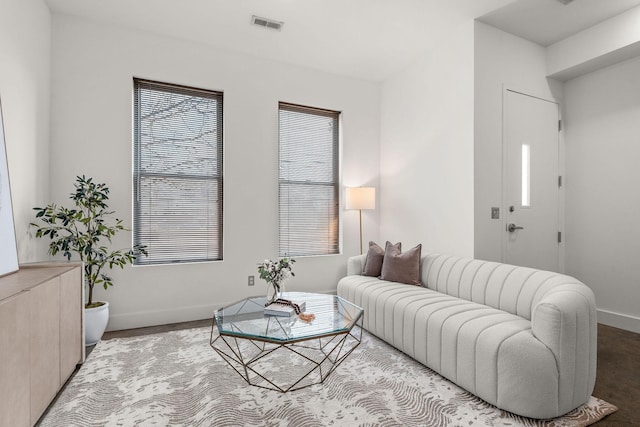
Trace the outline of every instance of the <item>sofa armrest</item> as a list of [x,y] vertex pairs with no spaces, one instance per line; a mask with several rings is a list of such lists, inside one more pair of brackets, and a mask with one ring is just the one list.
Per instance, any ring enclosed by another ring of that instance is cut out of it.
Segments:
[[361,275],[364,270],[364,266],[366,255],[356,255],[358,256],[353,256],[348,259],[347,270],[347,275]]
[[533,335],[547,346],[557,361],[559,380],[559,395],[573,402],[560,402],[561,406],[574,408],[588,398],[592,393],[595,382],[597,351],[597,326],[595,300],[592,290],[583,284],[578,283],[558,286],[547,292],[533,309],[531,323]]

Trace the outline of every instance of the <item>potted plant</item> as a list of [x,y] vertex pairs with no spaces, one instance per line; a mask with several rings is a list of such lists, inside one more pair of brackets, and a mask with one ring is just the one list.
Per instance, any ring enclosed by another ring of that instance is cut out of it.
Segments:
[[104,242],[110,243],[113,236],[118,232],[126,229],[119,218],[112,219],[113,211],[109,211],[107,202],[110,189],[103,183],[97,183],[83,175],[76,178],[75,191],[70,197],[75,203],[75,208],[66,208],[52,203],[43,208],[38,207],[34,208],[39,224],[31,223],[36,229],[35,237],[39,238],[50,237],[49,252],[53,256],[60,252],[70,261],[74,251],[83,263],[85,284],[88,288],[88,297],[85,306],[85,345],[92,345],[100,340],[108,322],[109,312],[109,302],[93,301],[94,285],[101,285],[106,289],[113,284],[111,277],[103,271],[117,266],[121,268],[131,263],[140,255],[147,255],[146,246],[136,245],[132,248],[111,251]]

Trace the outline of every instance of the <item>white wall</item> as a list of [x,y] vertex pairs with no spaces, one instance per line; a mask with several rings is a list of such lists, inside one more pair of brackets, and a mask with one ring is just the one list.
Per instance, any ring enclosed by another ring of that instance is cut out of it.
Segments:
[[386,240],[403,242],[403,250],[422,242],[424,252],[450,253],[465,256],[473,256],[473,21],[469,19],[450,27],[448,32],[421,58],[409,68],[383,83],[381,97],[381,132],[380,167],[381,193],[380,236],[382,245]]
[[[377,186],[379,123],[379,87],[374,84],[262,60],[198,44],[105,25],[68,16],[53,15],[51,198],[64,203],[77,174],[87,174],[111,187],[111,206],[131,225],[132,78],[137,77],[224,91],[225,172],[224,261],[184,265],[132,267],[112,272],[116,285],[108,291],[97,290],[97,299],[108,299],[111,305],[110,330],[211,317],[213,309],[247,296],[265,294],[266,286],[257,279],[255,287],[247,287],[247,275],[256,275],[256,264],[264,259],[277,257],[277,102],[284,101],[342,111],[342,149],[343,183],[348,186],[363,185]],[[343,255],[299,259],[295,266],[296,277],[286,289],[335,293],[336,281],[345,274],[347,257],[359,253],[357,211],[344,211]],[[365,214],[365,238],[377,239],[377,210]],[[129,245],[132,237],[127,233],[117,239],[114,246],[121,247]]]
[[28,225],[33,219],[33,208],[49,197],[49,122],[50,100],[50,36],[51,22],[49,10],[42,0],[0,0],[0,99],[3,111],[6,147],[7,152],[19,261],[21,263],[33,261],[46,254],[46,247],[42,242],[35,244],[29,240]]
[[552,77],[564,81],[640,55],[640,5],[550,45],[547,49],[547,74]]
[[[565,207],[565,214],[560,217],[565,239],[561,249],[561,269],[583,281],[595,291],[600,323],[640,332],[640,309],[637,303],[640,299],[640,267],[637,262],[640,251],[640,228],[635,223],[640,216],[640,199],[636,196],[640,173],[635,164],[640,156],[638,137],[640,131],[640,59],[633,60],[579,77],[564,83],[546,77],[548,53],[547,49],[482,23],[475,24],[475,257],[501,261],[503,222],[490,219],[490,206],[500,206],[502,178],[502,88],[509,88],[561,103],[564,130],[561,134],[561,172],[565,177],[561,200]],[[614,215],[611,207],[617,207]]]
[[640,332],[640,200],[639,194],[640,172],[638,165],[640,155],[640,57],[568,81],[565,85],[566,111],[567,192],[566,259],[566,272],[585,282],[594,290],[599,311],[599,322]]
[[[475,258],[502,262],[502,242],[505,224],[503,220],[505,213],[502,208],[502,172],[503,90],[510,89],[560,103],[562,95],[562,84],[554,80],[546,78],[546,51],[543,47],[480,22],[475,23],[475,194]],[[491,219],[491,207],[501,207],[501,220]],[[561,171],[563,161],[561,157]]]

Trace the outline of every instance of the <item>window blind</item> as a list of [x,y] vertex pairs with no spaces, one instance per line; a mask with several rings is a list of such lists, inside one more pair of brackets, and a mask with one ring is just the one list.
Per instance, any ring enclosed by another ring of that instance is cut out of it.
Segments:
[[339,132],[339,112],[283,103],[279,103],[279,256],[306,256],[335,254],[339,253],[339,168],[338,162]]
[[134,243],[146,245],[149,256],[136,258],[136,264],[157,264],[222,260],[223,216],[223,186],[222,93],[138,79],[134,79]]

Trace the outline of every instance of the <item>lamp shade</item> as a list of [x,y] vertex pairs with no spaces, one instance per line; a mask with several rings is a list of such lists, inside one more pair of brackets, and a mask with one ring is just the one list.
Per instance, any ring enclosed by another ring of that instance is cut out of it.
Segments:
[[352,210],[370,210],[375,209],[375,187],[354,187],[352,188],[346,188],[346,192],[345,209]]

